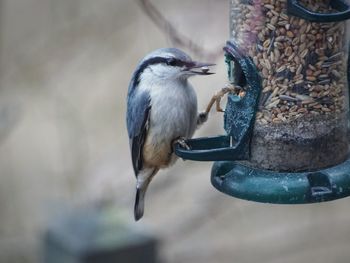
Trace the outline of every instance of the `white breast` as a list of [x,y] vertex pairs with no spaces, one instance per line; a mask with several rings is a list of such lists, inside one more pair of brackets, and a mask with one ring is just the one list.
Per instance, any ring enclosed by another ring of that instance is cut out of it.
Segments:
[[175,81],[166,84],[165,86],[153,86],[150,91],[152,108],[151,109],[151,118],[150,127],[152,127],[154,134],[164,139],[179,137],[191,137],[193,134],[196,127],[197,109],[197,100],[196,95],[191,85],[186,82]]
[[151,144],[155,151],[161,153],[167,152],[172,153],[171,144],[173,140],[180,137],[191,138],[197,126],[197,98],[194,90],[188,82],[183,80],[181,81],[174,81],[161,84],[162,83],[152,83],[152,87],[147,87],[144,85],[140,88],[146,89],[150,92],[151,102],[151,108],[149,128],[147,139],[147,144]]

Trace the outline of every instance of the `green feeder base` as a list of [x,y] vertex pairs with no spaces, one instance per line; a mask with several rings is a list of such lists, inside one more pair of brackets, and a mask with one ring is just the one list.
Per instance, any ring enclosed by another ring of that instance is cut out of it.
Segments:
[[350,158],[339,165],[318,171],[308,172],[289,173],[285,172],[277,172],[252,168],[233,161],[219,161],[214,163],[211,175],[211,181],[214,187],[220,191],[231,196],[243,199],[259,202],[281,204],[300,204],[320,202],[324,202],[346,197],[350,195]]

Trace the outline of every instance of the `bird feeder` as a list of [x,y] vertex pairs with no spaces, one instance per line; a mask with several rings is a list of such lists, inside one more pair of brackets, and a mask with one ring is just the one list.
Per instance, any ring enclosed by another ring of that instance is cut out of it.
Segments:
[[348,58],[349,44],[347,36],[346,20],[350,18],[350,8],[347,3],[340,0],[231,0],[230,13],[230,39],[224,49],[230,83],[244,90],[244,96],[229,93],[224,115],[224,127],[227,134],[217,137],[192,139],[187,142],[191,149],[183,149],[178,144],[174,152],[182,158],[200,161],[216,161],[212,169],[212,183],[218,190],[235,197],[261,202],[293,204],[329,201],[350,195],[350,161],[348,153],[349,87],[349,65]]

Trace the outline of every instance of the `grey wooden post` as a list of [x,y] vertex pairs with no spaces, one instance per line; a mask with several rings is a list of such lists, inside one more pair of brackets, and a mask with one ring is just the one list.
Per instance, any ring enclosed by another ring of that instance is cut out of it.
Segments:
[[64,213],[62,217],[50,224],[43,238],[43,262],[46,263],[127,263],[157,263],[157,243],[155,238],[141,230],[137,230],[127,225],[120,219],[111,212],[97,209],[88,209],[81,211],[73,211]]

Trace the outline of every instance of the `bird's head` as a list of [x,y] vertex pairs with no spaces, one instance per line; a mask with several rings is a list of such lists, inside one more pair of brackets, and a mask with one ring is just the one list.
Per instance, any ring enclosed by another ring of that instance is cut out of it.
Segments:
[[155,78],[167,80],[180,79],[186,79],[191,76],[198,75],[209,75],[214,73],[210,72],[208,67],[216,64],[209,63],[205,63],[193,61],[187,54],[178,49],[174,48],[164,48],[153,51],[149,54],[141,61],[137,70],[136,75],[137,81],[140,81],[141,78]]

